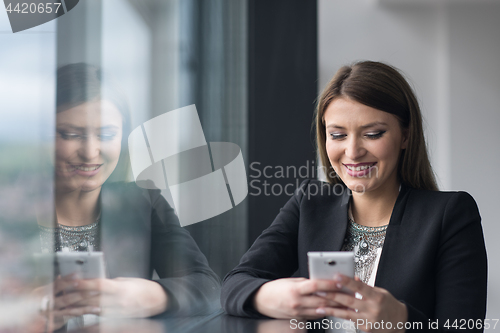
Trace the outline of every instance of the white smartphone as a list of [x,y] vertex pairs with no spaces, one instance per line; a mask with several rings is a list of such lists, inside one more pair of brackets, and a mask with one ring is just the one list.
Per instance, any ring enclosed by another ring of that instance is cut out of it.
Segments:
[[62,277],[72,274],[76,274],[77,279],[86,279],[105,278],[106,276],[105,272],[104,257],[102,252],[56,252],[56,263],[59,273]]
[[[332,280],[335,274],[339,273],[352,278],[354,277],[354,252],[336,251],[330,252],[308,252],[308,259],[309,275],[310,279],[319,279]],[[351,294],[353,292],[344,287],[342,291]]]

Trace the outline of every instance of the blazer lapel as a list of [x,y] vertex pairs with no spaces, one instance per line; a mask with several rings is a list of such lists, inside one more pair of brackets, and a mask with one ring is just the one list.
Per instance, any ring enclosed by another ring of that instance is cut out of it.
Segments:
[[150,218],[150,205],[144,204],[147,200],[139,195],[133,188],[122,185],[112,189],[107,186],[102,186],[101,197],[102,212],[101,215],[101,248],[104,253],[107,270],[109,277],[145,277],[149,276],[149,263],[150,239],[151,237],[149,224]]
[[[309,278],[307,252],[312,251],[340,251],[343,244],[347,228],[347,217],[348,205],[351,195],[351,191],[346,187],[342,185],[342,192],[338,193],[338,187],[330,184],[322,184],[320,189],[324,195],[314,196],[310,199],[303,200],[314,200],[314,204],[307,205],[301,213],[301,218],[302,222],[299,226],[299,268],[300,276]],[[318,185],[314,183],[309,186]]]
[[404,240],[402,233],[402,223],[406,206],[412,189],[408,186],[402,185],[391,216],[384,243],[377,271],[375,286],[381,287],[387,289],[398,285],[398,278],[401,273],[393,263],[397,262],[400,255],[399,247],[401,246],[400,242]]
[[336,208],[332,213],[332,221],[330,221],[332,236],[331,243],[331,247],[333,251],[340,251],[343,245],[347,229],[348,219],[348,212],[349,202],[352,195],[351,190],[344,186],[344,191],[342,195],[341,200],[338,200],[339,204]]
[[[332,189],[332,194],[321,199],[323,200],[321,207],[317,213],[316,221],[314,224],[314,228],[316,228],[316,232],[319,231],[313,244],[311,244],[314,249],[313,251],[340,251],[344,242],[344,240],[347,228],[347,216],[349,201],[352,194],[348,188],[344,186],[342,194],[335,194],[333,185],[329,185]],[[334,198],[338,196],[341,198]]]

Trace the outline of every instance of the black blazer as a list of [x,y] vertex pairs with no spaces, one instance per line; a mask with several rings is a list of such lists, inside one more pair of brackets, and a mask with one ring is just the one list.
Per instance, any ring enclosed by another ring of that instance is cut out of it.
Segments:
[[171,309],[165,314],[174,315],[197,315],[210,313],[220,308],[220,281],[217,275],[211,270],[206,259],[187,230],[181,227],[178,219],[173,210],[158,190],[147,190],[140,188],[134,183],[104,183],[101,193],[101,248],[104,253],[108,277],[135,277],[152,279],[154,269],[160,278],[156,280],[168,294]]
[[[406,303],[410,322],[422,322],[425,333],[429,321],[438,319],[440,330],[449,318],[452,325],[454,320],[484,319],[486,310],[487,266],[486,252],[478,208],[473,198],[465,192],[442,192],[412,189],[403,185],[401,189],[391,216],[376,276],[375,285],[386,289],[396,298]],[[348,204],[351,193],[345,186],[329,184],[317,181],[305,181],[282,209],[270,227],[263,232],[242,258],[239,265],[226,276],[223,283],[221,301],[223,308],[231,315],[257,317],[261,316],[252,306],[252,297],[261,285],[271,280],[288,277],[296,272],[296,276],[308,278],[307,251],[339,251],[343,244],[347,227]]]

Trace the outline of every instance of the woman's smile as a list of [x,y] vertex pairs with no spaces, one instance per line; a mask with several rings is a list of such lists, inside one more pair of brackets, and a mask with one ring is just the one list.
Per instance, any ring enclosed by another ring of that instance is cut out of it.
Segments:
[[346,170],[347,174],[348,174],[353,177],[363,177],[367,175],[370,175],[373,170],[376,166],[377,162],[366,162],[368,163],[347,164],[342,163]]
[[88,177],[91,177],[95,175],[100,171],[101,167],[104,164],[69,164],[67,168],[71,171],[72,170],[77,174]]

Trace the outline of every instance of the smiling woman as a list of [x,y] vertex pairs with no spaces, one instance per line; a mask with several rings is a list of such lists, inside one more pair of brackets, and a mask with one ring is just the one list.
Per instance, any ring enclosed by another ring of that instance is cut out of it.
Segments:
[[[47,221],[39,225],[42,252],[102,252],[105,259],[107,278],[83,279],[78,276],[59,276],[51,285],[38,288],[34,293],[42,298],[45,304],[43,313],[55,328],[63,326],[78,327],[99,321],[97,316],[148,317],[157,315],[194,314],[205,314],[218,308],[219,279],[209,267],[207,261],[187,231],[180,226],[177,216],[158,190],[146,190],[138,188],[135,184],[110,180],[123,179],[127,170],[128,160],[126,143],[130,128],[129,114],[125,99],[115,87],[103,82],[100,71],[95,67],[81,63],[66,66],[58,69],[55,165],[55,209],[56,221]],[[159,278],[152,280],[155,271]],[[54,270],[59,274],[57,265]]]
[[[420,332],[443,332],[456,320],[479,323],[473,330],[481,332],[486,309],[487,260],[479,212],[474,199],[466,192],[438,192],[427,154],[419,106],[412,90],[398,70],[384,63],[365,61],[341,68],[319,96],[316,117],[318,154],[325,168],[326,184],[315,180],[306,180],[282,209],[270,227],[264,231],[241,260],[239,265],[225,277],[222,292],[222,305],[229,314],[260,317],[315,319],[330,316],[353,321],[358,329],[373,332],[410,332],[414,327]],[[309,280],[307,255],[309,251],[354,251],[355,279],[337,273],[328,280]],[[313,191],[317,187],[342,186],[346,191]],[[438,323],[430,328],[429,321]]]

